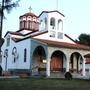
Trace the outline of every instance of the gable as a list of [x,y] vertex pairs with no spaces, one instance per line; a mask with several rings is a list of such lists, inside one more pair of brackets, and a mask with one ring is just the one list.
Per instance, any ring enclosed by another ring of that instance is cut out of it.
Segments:
[[37,17],[39,17],[44,13],[55,13],[55,12],[63,16],[64,17],[65,17],[64,14],[63,14],[60,12],[56,10],[52,11],[42,11],[40,15]]
[[63,39],[58,39],[49,37],[48,32],[44,33],[43,33],[39,35],[34,36],[33,38],[40,39],[48,40],[52,41],[65,42],[75,44],[75,41],[67,35],[65,34],[63,35]]

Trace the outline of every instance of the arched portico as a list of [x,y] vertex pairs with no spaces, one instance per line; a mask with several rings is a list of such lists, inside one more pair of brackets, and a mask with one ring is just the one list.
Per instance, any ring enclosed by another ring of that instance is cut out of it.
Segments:
[[[32,75],[38,75],[38,74],[42,74],[43,73],[44,75],[46,70],[46,53],[44,49],[43,46],[37,46],[33,52],[33,55],[32,55]],[[39,72],[42,71],[42,73]],[[44,73],[43,72],[44,72]]]
[[[66,50],[60,49],[62,50],[58,49],[52,49],[51,53],[50,51],[49,54],[48,60],[47,67],[48,65],[47,70],[47,76],[52,76],[52,72],[54,72],[54,75],[58,76],[57,75],[56,73],[58,72],[58,74],[61,74],[61,72],[64,76],[64,73],[69,71],[73,73],[74,74],[75,73],[85,76],[85,61],[84,54],[81,52],[74,52],[74,50],[70,51],[72,50]],[[78,51],[77,49],[76,51]],[[60,78],[60,75],[59,76]]]

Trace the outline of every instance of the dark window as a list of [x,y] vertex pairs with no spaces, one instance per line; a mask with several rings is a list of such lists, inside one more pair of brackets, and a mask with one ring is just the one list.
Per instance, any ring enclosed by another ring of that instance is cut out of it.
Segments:
[[50,24],[51,26],[55,26],[55,18],[51,18],[50,20]]
[[27,21],[24,21],[24,27],[26,30],[27,26]]
[[28,22],[28,29],[30,29],[30,19]]
[[15,46],[12,51],[13,58],[14,60],[14,64],[16,62],[17,56],[17,48]]
[[7,46],[11,45],[10,44],[10,36],[8,36],[7,39]]
[[27,56],[27,51],[25,47],[24,52],[24,62],[26,62]]
[[63,26],[63,22],[60,18],[58,21],[58,25],[56,26],[58,26],[58,30],[61,30],[62,32]]

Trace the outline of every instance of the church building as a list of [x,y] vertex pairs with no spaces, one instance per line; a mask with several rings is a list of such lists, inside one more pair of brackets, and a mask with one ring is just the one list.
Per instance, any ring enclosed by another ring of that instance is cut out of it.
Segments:
[[90,47],[85,45],[77,44],[71,37],[64,33],[63,29],[64,21],[65,16],[60,12],[56,10],[52,11],[42,11],[40,15],[38,16],[31,12],[25,13],[25,14],[20,16],[19,19],[19,30],[15,31],[16,32],[9,31],[6,33],[4,37],[5,41],[2,47],[2,51],[3,55],[2,56],[2,60],[0,63],[3,70],[3,73],[7,72],[11,75],[17,75],[24,74],[34,76],[40,75],[40,76],[44,75],[48,77],[62,77],[59,75],[64,75],[65,73],[70,71],[73,75],[79,75],[86,76],[89,71],[90,64],[89,59],[87,63],[87,59],[89,58],[90,51]]

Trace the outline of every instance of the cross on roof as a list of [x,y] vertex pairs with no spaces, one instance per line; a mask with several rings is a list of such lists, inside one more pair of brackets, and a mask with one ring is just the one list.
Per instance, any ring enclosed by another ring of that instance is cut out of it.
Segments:
[[32,8],[31,6],[28,8],[31,13]]

